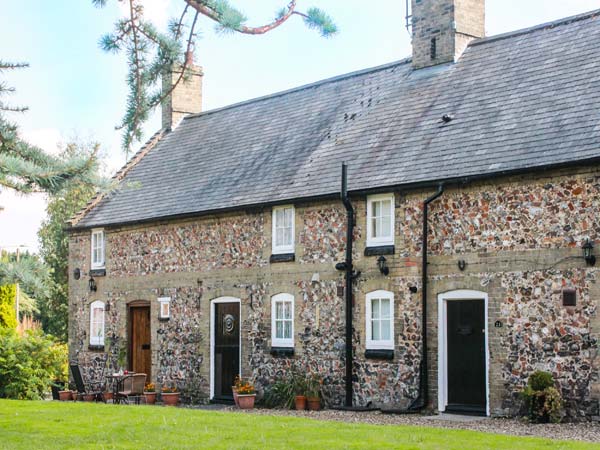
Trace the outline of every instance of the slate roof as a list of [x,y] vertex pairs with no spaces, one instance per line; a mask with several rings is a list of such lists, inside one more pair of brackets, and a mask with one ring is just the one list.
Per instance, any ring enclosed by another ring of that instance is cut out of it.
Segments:
[[[349,163],[349,190],[354,192],[389,187],[411,186],[473,176],[487,176],[600,158],[600,10],[509,34],[473,41],[457,63],[414,71],[408,59],[188,117],[172,132],[166,134],[134,167],[130,168],[124,181],[138,183],[141,187],[121,190],[101,200],[75,227],[90,227],[182,216],[339,194],[342,160]],[[454,117],[447,125],[440,118],[447,113]]]

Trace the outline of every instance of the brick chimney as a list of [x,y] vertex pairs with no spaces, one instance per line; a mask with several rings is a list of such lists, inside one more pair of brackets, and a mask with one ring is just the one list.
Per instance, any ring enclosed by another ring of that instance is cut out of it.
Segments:
[[[194,65],[193,56],[193,52],[186,52],[186,63],[191,72],[190,76],[186,79],[182,79],[181,81],[163,102],[162,107],[162,127],[166,129],[173,129],[185,115],[202,112],[202,84],[203,72],[201,67]],[[181,74],[181,68],[173,70],[162,77],[162,86],[163,92],[167,92],[179,78]]]
[[413,67],[417,69],[457,61],[465,50],[469,42],[474,39],[484,37],[485,33],[485,0],[412,0],[412,29]]

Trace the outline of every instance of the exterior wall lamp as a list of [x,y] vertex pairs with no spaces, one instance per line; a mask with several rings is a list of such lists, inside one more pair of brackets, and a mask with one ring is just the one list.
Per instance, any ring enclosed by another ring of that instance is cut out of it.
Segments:
[[389,268],[386,263],[387,262],[386,258],[382,255],[377,259],[377,264],[379,269],[381,273],[382,274],[386,276],[389,274]]
[[596,262],[596,257],[592,254],[594,246],[593,245],[593,244],[588,237],[582,246],[583,254],[585,260],[587,265],[590,266],[594,266]]
[[95,281],[93,277],[90,276],[90,278],[88,282],[88,284],[90,292],[96,292],[97,290],[97,286]]

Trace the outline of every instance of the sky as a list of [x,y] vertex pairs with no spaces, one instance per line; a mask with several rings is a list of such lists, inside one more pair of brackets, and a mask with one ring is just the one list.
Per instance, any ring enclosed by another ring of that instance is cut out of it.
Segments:
[[[120,134],[115,128],[123,114],[127,92],[125,81],[127,67],[122,56],[104,53],[97,44],[101,36],[112,30],[115,21],[124,14],[124,2],[110,0],[104,9],[96,9],[90,0],[34,0],[14,2],[4,0],[0,17],[0,60],[29,62],[30,67],[0,78],[17,91],[10,98],[11,103],[30,107],[27,113],[11,115],[11,119],[19,124],[23,137],[50,152],[56,152],[60,145],[73,140],[99,142],[106,161],[108,175],[125,163],[125,155],[120,147]],[[333,17],[340,30],[339,34],[329,39],[322,38],[315,31],[307,29],[300,20],[292,20],[264,36],[222,35],[214,32],[214,24],[206,18],[200,19],[201,38],[195,50],[196,63],[204,67],[203,109],[207,110],[349,72],[395,61],[411,55],[410,38],[405,26],[405,0],[298,0],[299,10],[314,6],[322,8]],[[515,30],[600,8],[600,0],[486,0],[486,32],[488,36]],[[25,197],[6,191],[0,192],[0,205],[5,208],[0,214],[0,249],[24,246],[32,252],[38,249],[37,231],[45,215],[45,197],[39,194]],[[243,10],[255,26],[269,20],[279,8],[287,4],[287,0],[232,0],[232,4]],[[146,17],[162,28],[182,10],[183,0],[144,0]],[[145,137],[160,127],[159,114],[155,114],[145,128]]]

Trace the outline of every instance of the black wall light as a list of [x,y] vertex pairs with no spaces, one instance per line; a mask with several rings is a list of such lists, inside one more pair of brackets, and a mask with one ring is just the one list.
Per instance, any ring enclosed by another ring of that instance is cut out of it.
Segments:
[[583,254],[585,260],[588,266],[594,266],[596,262],[596,257],[592,254],[594,246],[593,245],[593,244],[588,237],[582,246]]
[[381,273],[382,274],[386,276],[389,274],[389,268],[386,263],[387,262],[386,258],[382,255],[377,259],[377,264],[379,269]]
[[79,280],[81,277],[81,270],[79,268],[75,268],[73,272],[73,276],[75,280]]
[[90,277],[88,284],[90,292],[96,292],[97,290],[97,286],[95,281],[93,277]]

